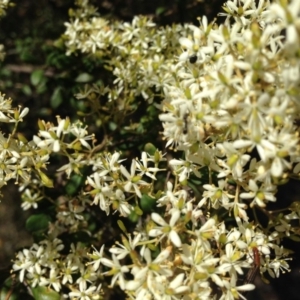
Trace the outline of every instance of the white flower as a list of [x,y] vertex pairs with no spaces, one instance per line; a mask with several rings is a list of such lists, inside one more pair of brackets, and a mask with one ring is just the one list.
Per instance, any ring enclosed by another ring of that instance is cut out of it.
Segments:
[[129,240],[127,240],[124,236],[122,239],[124,244],[118,243],[118,245],[110,248],[109,252],[115,255],[116,255],[117,259],[121,260],[122,259],[126,257],[127,255],[131,254],[132,251],[134,251],[137,245],[140,241],[142,237],[141,234],[137,234],[134,238],[133,240],[130,234],[129,236]]
[[230,194],[227,190],[227,185],[225,180],[219,180],[218,183],[218,187],[208,184],[204,184],[203,187],[206,191],[203,192],[203,197],[199,203],[198,202],[198,207],[201,207],[206,204],[208,199],[209,199],[211,204],[213,208],[217,209],[220,205],[227,206],[230,200],[234,198],[234,196]]
[[55,127],[53,126],[50,127],[49,130],[40,130],[39,133],[39,137],[34,135],[33,140],[38,147],[42,149],[46,149],[55,152],[59,152],[61,148],[61,141],[62,137],[65,132],[64,126],[65,128],[66,120],[64,119],[60,119],[59,117],[57,118],[58,122],[58,126]]
[[55,269],[51,269],[50,272],[49,277],[41,277],[39,284],[39,285],[43,286],[47,286],[51,287],[51,286],[58,292],[59,292],[61,288],[60,277],[62,276],[58,275],[58,273],[59,270]]
[[23,282],[24,278],[25,272],[26,271],[30,270],[30,268],[33,264],[33,254],[27,249],[23,249],[23,251],[18,252],[14,263],[12,268],[13,268],[14,271],[19,271],[19,278],[20,282]]
[[35,192],[33,195],[31,190],[27,188],[22,194],[22,201],[21,208],[22,206],[23,210],[27,210],[31,208],[32,206],[35,210],[38,206],[37,202],[43,198],[43,196],[41,196],[39,192]]
[[234,277],[236,282],[238,278],[238,274],[241,275],[243,274],[243,271],[241,267],[247,267],[249,263],[246,263],[241,260],[240,260],[242,256],[241,252],[238,251],[238,249],[234,249],[231,243],[227,243],[225,247],[225,255],[222,256],[220,260],[220,265],[217,269],[217,273],[221,273],[228,272],[230,277],[230,278]]
[[271,186],[266,186],[262,185],[259,187],[255,181],[251,179],[248,186],[249,188],[249,192],[245,192],[240,194],[241,199],[253,199],[253,200],[250,205],[251,207],[255,205],[257,205],[261,207],[265,207],[266,206],[266,202],[271,201],[275,203],[276,199],[274,195],[276,191],[276,190],[275,186],[269,185]]
[[131,290],[135,290],[138,288],[143,286],[146,281],[147,285],[151,279],[156,277],[162,275],[166,277],[172,277],[173,273],[172,269],[169,268],[168,263],[168,257],[170,256],[171,252],[169,248],[162,250],[158,256],[152,261],[151,252],[149,248],[142,248],[140,254],[144,259],[146,263],[141,266],[134,266],[132,269],[132,273],[134,276],[134,280],[128,281],[126,285],[126,289]]
[[110,268],[111,268],[111,270],[103,273],[103,275],[113,275],[111,281],[111,287],[113,287],[118,281],[118,284],[123,291],[125,288],[126,281],[125,280],[124,273],[125,273],[129,272],[129,268],[126,266],[121,264],[120,262],[114,254],[112,254],[112,260],[105,258],[102,259],[101,264],[102,264]]
[[92,140],[94,139],[94,135],[87,135],[87,133],[86,128],[81,128],[80,126],[82,125],[79,123],[77,124],[73,124],[70,129],[70,131],[76,138],[75,142],[78,141],[80,142],[80,144],[88,149],[91,149],[91,147],[87,142],[88,140]]
[[80,174],[80,168],[81,168],[87,164],[87,161],[84,160],[84,155],[79,154],[79,155],[73,156],[75,157],[74,159],[72,155],[68,156],[69,162],[58,169],[57,168],[57,172],[60,172],[65,171],[67,175],[68,179],[69,178],[73,171],[74,172],[77,174]]
[[161,170],[160,169],[156,167],[148,167],[148,162],[151,161],[148,157],[147,159],[147,153],[143,151],[141,157],[141,162],[137,160],[136,163],[137,172],[141,172],[138,174],[141,176],[145,175],[149,177],[154,180],[156,180],[156,178],[154,174]]
[[71,264],[73,263],[69,260],[67,260],[67,263],[62,270],[62,274],[63,276],[62,281],[62,285],[66,285],[64,284],[68,283],[72,284],[73,283],[73,279],[72,274],[73,274],[78,270],[78,266],[74,265]]
[[174,172],[179,175],[179,181],[182,182],[187,179],[188,179],[190,174],[196,169],[196,166],[194,164],[187,160],[181,160],[173,159],[169,161],[170,166],[174,169]]
[[103,257],[104,245],[102,245],[99,251],[93,246],[92,246],[94,250],[92,254],[88,254],[88,256],[94,261],[92,261],[86,264],[88,265],[93,265],[92,267],[94,271],[98,270],[99,268],[99,266]]
[[[16,120],[16,121],[20,122],[18,121],[23,121],[23,118],[28,114],[29,110],[29,108],[25,107],[22,111],[20,107],[19,107],[18,113],[19,113]],[[21,114],[20,112],[21,111]]]
[[82,300],[93,300],[100,299],[99,291],[101,287],[101,284],[97,289],[97,287],[92,285],[89,287],[80,285],[79,288],[79,289],[72,288],[72,292],[69,293],[69,297],[73,298],[71,299]]
[[140,175],[136,175],[135,173],[137,169],[136,162],[137,161],[133,160],[131,165],[130,174],[129,173],[123,165],[120,166],[121,173],[122,173],[125,178],[126,176],[127,181],[124,185],[124,188],[126,192],[133,192],[132,189],[132,187],[136,195],[140,198],[142,197],[142,195],[139,188],[139,185],[147,185],[147,183],[145,181],[141,180],[141,176]]
[[149,236],[161,236],[160,240],[165,237],[168,237],[171,241],[176,247],[180,247],[181,245],[181,240],[176,230],[176,226],[175,225],[178,220],[179,220],[180,216],[180,211],[176,210],[173,210],[169,223],[169,225],[159,214],[155,213],[152,213],[151,216],[154,222],[158,223],[162,227],[156,227],[155,229],[151,229],[149,232]]
[[234,179],[241,179],[243,172],[243,168],[249,160],[251,158],[250,155],[242,153],[235,148],[234,145],[228,142],[223,142],[225,143],[219,144],[217,146],[227,157],[227,158],[226,162],[222,160],[219,159],[218,162],[219,165],[225,169],[217,175],[220,177],[226,176],[231,173],[232,173]]
[[[113,196],[113,192],[111,188],[111,187],[104,182],[102,182],[102,178],[100,176],[98,172],[97,172],[92,175],[87,177],[87,182],[90,186],[94,188],[93,190],[87,193],[93,196],[94,196],[93,203],[94,204],[98,205],[99,203],[100,208],[108,214],[109,212],[109,197]],[[93,176],[94,180],[92,178]]]
[[285,220],[281,219],[279,221],[281,224],[275,226],[275,230],[277,230],[279,232],[284,232],[287,237],[290,236],[291,226],[291,224],[287,223]]

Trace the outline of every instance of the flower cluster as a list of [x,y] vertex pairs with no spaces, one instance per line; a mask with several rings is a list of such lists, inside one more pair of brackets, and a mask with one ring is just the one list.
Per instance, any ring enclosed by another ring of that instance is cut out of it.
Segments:
[[[232,179],[242,193],[236,195],[239,202],[249,199],[248,203],[265,207],[268,201],[275,201],[276,181],[293,173],[299,158],[299,139],[296,124],[298,116],[299,86],[299,61],[296,57],[298,49],[297,23],[299,19],[299,6],[295,0],[285,7],[278,4],[269,5],[267,1],[259,1],[258,6],[252,1],[228,1],[224,7],[226,19],[223,25],[209,24],[204,16],[199,27],[189,26],[193,33],[191,38],[184,37],[179,40],[184,50],[177,65],[178,80],[173,84],[165,87],[165,99],[163,105],[165,111],[160,117],[164,127],[164,134],[168,145],[184,151],[189,165],[199,169],[205,167],[218,174],[218,178]],[[280,35],[285,30],[294,33],[294,37]],[[292,19],[288,25],[283,15],[290,15]],[[247,220],[247,216],[242,210],[237,214]],[[216,202],[211,197],[207,197],[209,202]],[[222,201],[223,206],[229,208],[225,203],[228,199]],[[184,177],[185,170],[181,169],[180,173]],[[253,157],[253,152],[259,155]],[[214,187],[208,187],[210,191]]]
[[[47,228],[47,237],[18,253],[14,261],[13,270],[19,273],[19,280],[31,288],[46,286],[70,299],[88,300],[101,298],[100,287],[105,292],[116,285],[131,299],[223,299],[245,299],[243,294],[255,287],[247,279],[247,272],[256,266],[274,278],[289,269],[286,256],[287,250],[281,246],[283,237],[298,237],[299,229],[292,221],[300,218],[299,204],[295,203],[279,214],[268,213],[268,203],[276,201],[277,186],[286,182],[289,176],[297,176],[300,168],[298,122],[299,114],[299,81],[300,5],[298,0],[271,2],[264,0],[234,0],[225,2],[224,11],[225,21],[219,26],[215,21],[209,24],[205,16],[201,18],[199,26],[190,25],[159,28],[150,20],[144,17],[137,17],[130,23],[112,23],[96,15],[94,8],[83,1],[79,10],[75,11],[63,37],[69,55],[77,51],[102,58],[112,73],[112,84],[104,88],[91,87],[77,97],[81,99],[97,93],[107,98],[107,105],[113,105],[120,110],[141,105],[141,95],[149,106],[157,97],[162,101],[155,106],[162,111],[159,117],[167,147],[182,153],[180,160],[174,151],[164,155],[157,148],[142,152],[140,159],[136,158],[128,164],[118,151],[112,153],[104,152],[86,125],[57,117],[57,125],[39,120],[39,132],[29,141],[21,137],[16,138],[17,126],[29,109],[11,109],[10,100],[0,99],[0,121],[14,124],[13,133],[6,138],[4,134],[0,134],[2,185],[12,177],[20,183],[24,209],[37,208],[38,202],[50,200],[54,205],[55,216]],[[99,213],[98,207],[108,215],[112,212],[126,218],[137,217],[135,229],[129,232],[122,222],[117,222],[124,233],[122,240],[105,249],[100,232],[93,227]],[[84,179],[76,193],[51,198],[43,187],[65,187],[75,178]],[[51,157],[60,157],[60,163],[55,180],[45,171]],[[84,232],[89,238],[76,245],[63,240],[64,234],[75,235]],[[264,212],[270,219],[266,229],[248,212],[257,210]],[[142,202],[156,202],[148,211],[142,207]],[[69,244],[69,251],[62,251]]]
[[[101,90],[91,87],[88,93],[81,93],[77,95],[80,98],[84,98],[91,92],[102,95],[107,95],[110,100],[118,101],[121,96],[130,99],[140,95],[150,103],[152,102],[156,94],[161,94],[163,89],[166,84],[173,82],[173,77],[176,76],[176,68],[173,68],[176,57],[179,53],[178,48],[176,45],[180,35],[187,31],[187,26],[175,25],[173,27],[157,28],[155,23],[146,17],[138,16],[134,17],[131,23],[109,22],[96,14],[94,10],[88,4],[82,4],[80,11],[76,14],[77,18],[72,18],[70,22],[65,23],[66,29],[63,39],[67,48],[67,56],[78,51],[100,57],[107,63],[107,68],[111,69],[114,76],[113,86],[106,90]],[[88,14],[90,18],[88,25],[85,19]]]
[[[64,247],[60,239],[54,239],[52,240],[45,240],[37,244],[33,244],[30,249],[25,249],[17,254],[16,260],[12,270],[19,272],[21,282],[25,281],[25,270],[26,272],[26,280],[29,280],[32,287],[41,286],[46,286],[53,289],[58,292],[62,289],[62,285],[71,284],[72,286],[72,290],[69,294],[72,299],[76,299],[76,297],[80,297],[80,299],[100,299],[99,292],[101,285],[96,288],[93,284],[97,284],[97,280],[98,274],[90,266],[86,266],[84,262],[86,259],[86,250],[79,245],[71,245],[70,253],[66,256],[62,256],[61,252]],[[75,275],[77,279],[75,281]]]

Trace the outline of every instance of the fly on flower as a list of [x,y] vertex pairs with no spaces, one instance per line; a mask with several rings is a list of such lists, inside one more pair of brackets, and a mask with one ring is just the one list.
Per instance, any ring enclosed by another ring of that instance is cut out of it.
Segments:
[[198,59],[196,54],[194,54],[189,57],[189,62],[192,64],[196,63],[197,59]]
[[188,132],[188,118],[189,114],[187,112],[183,117],[184,124],[183,129],[183,134],[187,134]]

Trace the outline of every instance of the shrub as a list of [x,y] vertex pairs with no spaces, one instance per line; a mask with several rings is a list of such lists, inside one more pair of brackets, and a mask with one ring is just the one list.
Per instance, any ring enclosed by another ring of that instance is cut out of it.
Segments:
[[[300,172],[298,119],[299,113],[300,1],[270,1],[236,0],[226,2],[220,15],[226,18],[219,26],[215,21],[209,23],[206,17],[199,18],[200,25],[176,25],[159,28],[149,17],[135,17],[131,23],[111,22],[98,15],[95,8],[81,0],[77,10],[72,10],[66,30],[56,45],[64,45],[67,56],[85,56],[99,64],[101,80],[94,80],[75,96],[83,103],[80,122],[73,117],[57,117],[56,123],[38,120],[39,131],[29,140],[17,132],[21,121],[26,122],[27,108],[12,108],[10,99],[1,96],[1,122],[13,124],[12,130],[0,135],[2,186],[14,179],[22,193],[23,209],[35,208],[37,212],[29,217],[26,224],[36,240],[31,247],[18,252],[11,266],[26,290],[36,299],[59,299],[63,296],[72,299],[100,299],[108,296],[110,288],[117,286],[131,299],[245,299],[245,293],[254,289],[253,276],[259,270],[275,278],[288,269],[288,250],[281,245],[285,236],[298,241],[299,204],[295,202],[279,212],[270,210],[269,202],[282,201],[276,198],[277,186],[286,184],[291,177],[297,177]],[[256,212],[266,215],[262,220]],[[122,233],[117,235],[117,224]]]

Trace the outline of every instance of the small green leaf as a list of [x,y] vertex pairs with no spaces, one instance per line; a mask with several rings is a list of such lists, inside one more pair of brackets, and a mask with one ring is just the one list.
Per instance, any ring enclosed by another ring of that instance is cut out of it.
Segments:
[[53,290],[48,287],[42,286],[37,286],[39,287],[32,288],[32,293],[35,300],[60,300],[61,298],[61,297],[57,292]]
[[65,189],[66,193],[70,196],[73,196],[78,190],[84,182],[85,180],[85,178],[81,175],[73,174],[75,175],[72,175],[65,187]]
[[44,77],[44,71],[39,69],[34,71],[31,74],[30,80],[32,84],[32,85],[36,86],[40,84],[42,81]]
[[23,85],[22,88],[23,93],[27,96],[30,96],[32,93],[31,87],[28,85]]
[[49,223],[51,220],[49,216],[45,214],[34,214],[36,215],[32,215],[27,219],[26,224],[26,229],[30,232],[34,233],[35,232],[42,232],[47,230],[48,228]]
[[43,77],[41,81],[36,87],[36,92],[39,94],[41,94],[47,91],[47,80],[44,76],[44,79]]
[[166,11],[166,7],[160,6],[162,7],[158,7],[156,10],[155,14],[158,15],[159,15]]
[[113,122],[109,122],[109,128],[111,131],[115,131],[117,128],[117,124]]
[[155,208],[156,204],[156,199],[149,196],[150,195],[143,194],[140,200],[140,205],[143,212],[150,212]]
[[55,109],[60,106],[60,105],[63,101],[63,98],[62,87],[57,87],[54,91],[51,97],[50,102],[52,108]]
[[120,229],[126,234],[127,234],[126,226],[124,224],[121,220],[118,220],[117,223]]
[[132,210],[129,216],[128,215],[128,219],[133,223],[136,223],[138,221],[140,217],[136,212],[135,210]]
[[144,149],[148,154],[153,155],[155,154],[157,148],[151,143],[147,143],[144,148]]
[[135,213],[140,216],[143,215],[143,212],[137,204],[134,208]]
[[79,74],[75,80],[76,82],[83,83],[89,82],[93,80],[93,76],[87,73],[81,73],[80,76]]

